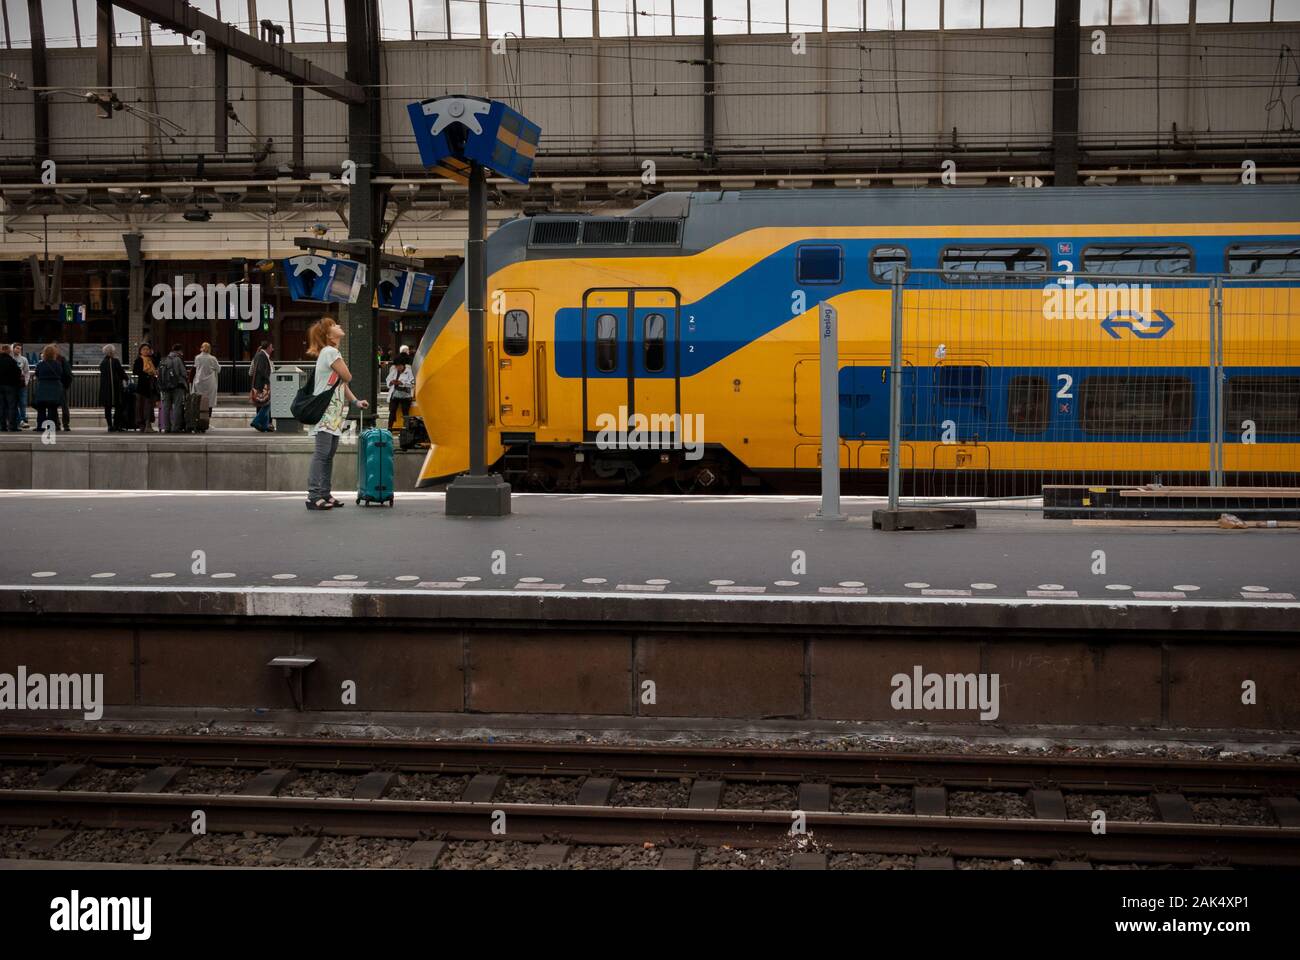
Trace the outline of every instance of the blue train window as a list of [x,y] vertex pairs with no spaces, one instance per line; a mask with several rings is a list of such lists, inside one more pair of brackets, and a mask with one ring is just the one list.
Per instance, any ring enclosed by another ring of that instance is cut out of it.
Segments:
[[1300,435],[1300,376],[1230,376],[1226,383],[1225,397],[1227,428],[1229,433],[1242,431],[1245,420],[1253,421],[1257,435]]
[[946,405],[958,405],[977,406],[982,404],[986,368],[982,366],[943,365],[936,368],[936,382],[938,389],[939,402]]
[[941,256],[941,263],[946,281],[978,280],[978,277],[963,275],[981,273],[1012,273],[1041,272],[1047,270],[1048,256],[1046,249],[1038,246],[1010,245],[997,246],[981,245],[945,247]]
[[843,251],[837,244],[824,246],[803,246],[797,249],[797,282],[804,284],[836,284],[841,282],[843,274]]
[[503,328],[502,347],[505,354],[511,356],[521,356],[527,353],[529,345],[529,317],[527,311],[515,309],[507,311],[503,319]]
[[1105,274],[1173,275],[1190,273],[1193,269],[1193,254],[1188,246],[1180,244],[1106,244],[1086,246],[1082,254],[1082,271],[1086,273]]
[[1191,381],[1185,377],[1158,375],[1134,375],[1130,376],[1095,376],[1084,378],[1080,385],[1080,407],[1082,428],[1087,433],[1108,433],[1145,435],[1187,433],[1192,427],[1193,393]]
[[1011,432],[1019,434],[1041,433],[1047,429],[1049,417],[1049,389],[1047,381],[1041,376],[1014,376],[1010,382],[1008,390],[1008,421]]
[[596,367],[599,372],[612,372],[617,368],[618,320],[613,314],[605,313],[599,315],[596,319]]
[[1300,244],[1238,244],[1228,247],[1226,254],[1227,273],[1236,276],[1300,276]]
[[903,271],[910,266],[910,258],[909,251],[904,247],[883,246],[875,248],[871,253],[869,264],[870,275],[876,281],[883,284],[892,284]]
[[665,361],[665,340],[666,322],[664,316],[658,313],[652,313],[645,316],[643,320],[643,360],[646,372],[659,372],[664,369]]

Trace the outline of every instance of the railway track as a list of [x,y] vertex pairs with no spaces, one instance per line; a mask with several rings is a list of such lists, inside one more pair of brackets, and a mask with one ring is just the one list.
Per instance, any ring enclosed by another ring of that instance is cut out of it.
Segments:
[[[790,750],[603,745],[493,744],[288,738],[8,732],[0,733],[0,763],[38,765],[44,770],[30,789],[0,790],[0,822],[12,826],[137,829],[186,833],[193,810],[203,810],[208,832],[255,832],[273,835],[389,837],[421,841],[510,839],[528,842],[740,847],[907,854],[928,858],[1011,857],[1078,864],[1155,863],[1272,866],[1300,864],[1300,763],[1286,762],[861,753]],[[1154,815],[1150,821],[1108,819],[1101,833],[1092,819],[1067,817],[1065,797],[1070,793],[1146,799]],[[879,785],[911,791],[909,813],[841,812],[833,809],[831,791],[854,785]],[[609,802],[617,783],[626,779],[688,781],[688,800],[681,806],[619,806]],[[580,783],[573,803],[502,802],[502,784],[513,776],[568,778]],[[949,796],[960,790],[1013,792],[1023,794],[1030,816],[953,816]],[[454,800],[386,799],[400,772],[463,776],[467,782]],[[1192,805],[1210,797],[1246,799],[1269,811],[1270,824],[1196,823]],[[789,785],[793,801],[789,809],[731,809],[721,801],[729,786],[756,783]],[[355,775],[351,796],[309,797],[279,795],[295,776],[329,772]],[[221,766],[248,772],[247,780],[232,789],[208,793],[169,793],[190,770]],[[107,767],[145,768],[131,791],[78,790],[77,783],[89,770]]]

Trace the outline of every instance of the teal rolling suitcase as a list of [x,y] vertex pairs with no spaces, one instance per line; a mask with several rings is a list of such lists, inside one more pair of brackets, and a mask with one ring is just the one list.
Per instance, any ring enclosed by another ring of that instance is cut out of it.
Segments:
[[374,503],[394,505],[394,441],[391,432],[384,428],[374,427],[360,432],[358,439],[358,486],[357,503],[367,505]]

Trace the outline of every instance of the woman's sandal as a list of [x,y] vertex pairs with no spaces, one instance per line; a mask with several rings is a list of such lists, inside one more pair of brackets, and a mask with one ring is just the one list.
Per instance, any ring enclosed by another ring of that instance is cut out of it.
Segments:
[[306,500],[306,509],[311,510],[327,510],[332,509],[333,504],[328,500],[323,498],[315,501]]
[[341,508],[345,506],[344,502],[332,497],[330,497],[327,502],[328,502],[331,508]]

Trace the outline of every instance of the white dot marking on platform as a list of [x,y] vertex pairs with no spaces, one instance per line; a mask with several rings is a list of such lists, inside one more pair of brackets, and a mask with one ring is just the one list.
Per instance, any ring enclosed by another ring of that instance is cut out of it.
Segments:
[[227,579],[236,577],[237,574],[230,572],[221,572],[210,575],[214,579]]
[[419,576],[415,575],[398,575],[395,579],[400,582],[410,582],[419,581]]
[[100,572],[91,575],[93,579],[104,579],[116,577],[116,573],[112,572]]
[[1058,584],[1040,584],[1036,589],[1050,591],[1059,591],[1065,589],[1064,585]]
[[734,585],[735,581],[727,579],[716,579],[709,581],[709,584],[715,586],[729,586]]
[[655,579],[649,579],[645,582],[649,585],[667,585],[671,583],[671,580],[659,578]]
[[48,578],[57,576],[57,572],[53,571],[40,571],[36,572],[33,572],[31,576],[35,578]]
[[1253,585],[1248,586],[1244,586],[1240,589],[1247,592],[1268,592],[1270,588],[1265,586]]
[[861,581],[842,581],[837,584],[841,587],[852,588],[861,587],[865,585],[865,583]]
[[581,581],[585,584],[595,585],[604,584],[608,582],[606,578],[594,577],[589,578],[585,578]]
[[776,586],[785,587],[793,587],[799,585],[799,581],[779,580],[774,582]]
[[523,577],[519,579],[518,583],[540,583],[544,582],[544,578],[540,577]]
[[1201,589],[1198,585],[1182,584],[1174,585],[1173,590],[1177,591],[1188,592],[1198,591]]
[[458,582],[466,583],[470,583],[479,582],[482,578],[475,576],[464,576],[456,578]]
[[997,588],[997,585],[993,583],[983,582],[972,583],[970,588],[980,590],[992,590]]
[[335,575],[332,579],[336,581],[352,581],[358,579],[358,575],[346,574],[341,574],[339,575]]
[[176,574],[172,572],[161,572],[150,574],[151,578],[160,579],[173,578]]
[[280,573],[272,576],[272,579],[279,580],[287,580],[296,579],[297,575],[289,573]]
[[905,587],[911,589],[924,589],[930,587],[930,584],[925,582],[909,582],[904,584]]
[[1107,584],[1106,589],[1114,591],[1130,591],[1133,589],[1131,585],[1123,584]]

